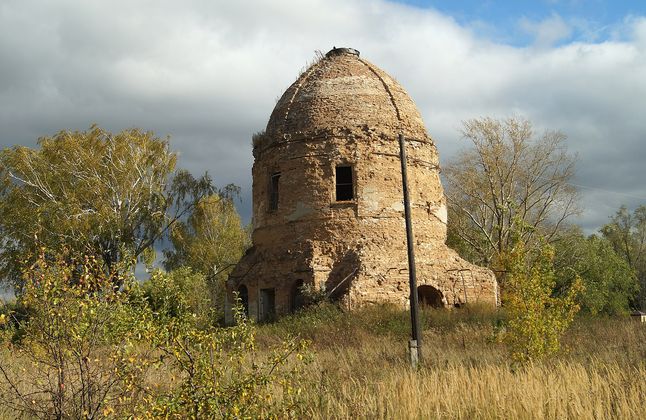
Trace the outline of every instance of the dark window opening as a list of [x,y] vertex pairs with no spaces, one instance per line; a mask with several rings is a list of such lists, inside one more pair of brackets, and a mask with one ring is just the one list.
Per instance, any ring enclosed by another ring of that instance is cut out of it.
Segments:
[[279,173],[275,173],[271,175],[270,188],[270,211],[274,211],[278,209],[279,197],[279,181],[281,174]]
[[350,201],[354,199],[353,176],[352,166],[336,166],[336,201]]
[[273,321],[275,318],[275,288],[270,288],[266,289],[260,289],[260,321]]
[[243,308],[244,315],[248,318],[249,310],[248,290],[245,285],[241,285],[238,289],[238,298]]
[[443,296],[441,292],[437,289],[429,285],[423,285],[418,287],[418,300],[421,305],[436,308],[444,308],[443,300]]
[[295,312],[304,307],[305,301],[305,297],[303,294],[303,289],[304,281],[299,279],[292,286],[290,294],[290,311]]

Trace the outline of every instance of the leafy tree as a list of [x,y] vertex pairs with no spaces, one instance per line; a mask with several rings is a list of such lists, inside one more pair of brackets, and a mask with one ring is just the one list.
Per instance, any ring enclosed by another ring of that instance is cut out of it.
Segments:
[[584,285],[584,290],[579,298],[582,309],[589,313],[594,314],[604,313],[610,315],[621,314],[627,312],[638,291],[638,286],[635,274],[626,261],[616,253],[611,244],[607,239],[593,235],[586,238],[578,228],[573,228],[566,234],[562,235],[559,241],[555,245],[556,252],[555,265],[557,276],[556,293],[561,293],[569,288],[579,277]]
[[[463,150],[444,169],[449,216],[449,244],[463,253],[465,258],[477,263],[494,267],[501,256],[510,249],[513,232],[522,231],[520,238],[527,248],[538,243],[537,238],[542,236],[549,242],[553,241],[567,219],[578,212],[576,190],[568,183],[574,174],[575,158],[566,152],[565,135],[557,131],[548,131],[539,136],[535,136],[530,121],[513,118],[498,120],[490,118],[481,118],[463,122],[462,135],[472,144],[472,148]],[[521,230],[519,223],[530,228]]]
[[640,288],[639,298],[637,304],[643,308],[646,308],[646,206],[641,205],[634,210],[632,214],[628,211],[626,207],[622,206],[611,219],[610,223],[604,226],[601,230],[602,235],[609,240],[615,250],[628,264],[631,269],[635,271]]
[[100,259],[108,273],[121,262],[132,258],[153,259],[153,244],[164,236],[177,221],[189,212],[201,198],[215,192],[207,174],[197,180],[187,172],[175,169],[177,155],[169,150],[168,140],[160,139],[150,132],[132,129],[113,134],[93,125],[88,131],[62,131],[53,136],[39,139],[39,148],[35,149],[20,146],[0,151],[0,236],[2,240],[0,252],[0,277],[19,283],[21,265],[26,255],[34,254],[42,244],[50,249],[62,249],[63,245],[80,255],[90,255]]
[[204,274],[213,294],[214,302],[219,302],[222,296],[223,284],[227,275],[243,254],[249,243],[249,235],[243,227],[239,216],[235,208],[233,200],[238,191],[229,186],[228,190],[218,195],[212,195],[202,198],[192,210],[186,221],[180,221],[173,226],[170,233],[170,238],[173,248],[165,252],[165,260],[164,265],[167,270],[174,270],[183,266],[187,266],[198,272]]
[[527,252],[523,242],[519,241],[503,256],[502,261],[507,272],[507,285],[504,298],[505,306],[509,316],[509,329],[506,339],[511,351],[512,359],[518,363],[527,363],[551,355],[560,349],[560,338],[569,326],[578,310],[577,297],[583,288],[581,280],[576,278],[565,293],[559,297],[551,295],[557,282],[553,266],[554,248],[546,244],[536,251],[537,256]]

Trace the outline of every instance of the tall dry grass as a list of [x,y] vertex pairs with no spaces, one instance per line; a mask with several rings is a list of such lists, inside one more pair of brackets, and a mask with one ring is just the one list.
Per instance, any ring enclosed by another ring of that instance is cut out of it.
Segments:
[[646,419],[646,327],[626,319],[579,319],[563,340],[564,351],[556,357],[525,367],[514,366],[509,362],[506,348],[499,342],[501,313],[488,313],[479,309],[468,311],[428,311],[423,314],[425,362],[417,373],[409,368],[406,351],[408,320],[406,313],[390,308],[368,308],[356,314],[344,314],[331,308],[325,308],[259,328],[259,341],[271,341],[292,332],[312,339],[314,359],[307,369],[303,384],[304,415],[317,419],[341,418],[410,419],[539,418]]
[[[279,344],[288,336],[299,336],[310,340],[311,363],[303,368],[300,418],[325,419],[365,418],[370,419],[543,419],[641,419],[646,418],[646,324],[639,324],[626,318],[582,318],[577,320],[563,339],[564,351],[555,357],[526,367],[512,366],[501,338],[505,313],[481,308],[424,311],[421,316],[424,328],[424,362],[418,372],[410,369],[406,351],[409,332],[409,316],[407,312],[388,307],[373,307],[346,314],[333,306],[326,305],[258,327],[256,347],[260,349]],[[169,386],[169,378],[150,375],[150,386]],[[15,418],[17,413],[8,407],[0,407],[0,418]],[[7,359],[15,357],[8,348],[1,348],[0,357]],[[20,360],[12,359],[16,370],[25,369]]]
[[514,370],[506,364],[462,364],[448,361],[445,366],[424,367],[418,372],[413,372],[402,357],[394,362],[388,358],[399,349],[391,343],[381,343],[360,351],[355,349],[336,350],[332,349],[317,353],[317,359],[308,371],[311,376],[304,396],[309,414],[314,418],[443,418],[450,419],[495,418],[611,418],[632,419],[643,418],[646,405],[646,367],[642,365],[636,367],[598,361],[589,364],[568,360],[537,364]]

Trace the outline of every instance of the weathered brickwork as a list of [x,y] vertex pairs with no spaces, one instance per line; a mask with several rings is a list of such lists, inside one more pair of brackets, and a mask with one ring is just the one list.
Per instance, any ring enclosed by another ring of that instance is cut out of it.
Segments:
[[[407,139],[409,181],[420,297],[426,303],[449,306],[478,301],[497,303],[497,284],[492,272],[464,261],[446,245],[446,204],[439,176],[438,153],[411,98],[395,80],[350,49],[335,49],[303,73],[282,96],[271,115],[265,133],[254,138],[253,195],[253,246],[235,268],[227,284],[229,302],[235,291],[240,292],[252,318],[261,319],[288,312],[300,303],[299,288],[302,283],[323,287],[348,308],[379,302],[391,302],[403,307],[408,304],[408,272],[398,137],[401,132]],[[350,200],[337,201],[337,183],[349,183],[340,176],[342,170],[351,173],[350,185],[340,186],[351,193]]]

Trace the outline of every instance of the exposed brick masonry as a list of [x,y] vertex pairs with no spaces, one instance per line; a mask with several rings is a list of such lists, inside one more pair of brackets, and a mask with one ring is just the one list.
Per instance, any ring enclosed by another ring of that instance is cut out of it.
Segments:
[[[255,139],[253,175],[253,246],[238,264],[227,283],[228,299],[232,299],[234,291],[241,291],[245,296],[250,317],[260,319],[289,311],[299,303],[298,286],[303,283],[322,285],[348,308],[379,302],[391,302],[403,307],[408,304],[407,260],[398,138],[400,132],[407,137],[410,192],[415,240],[418,279],[423,301],[449,306],[478,301],[497,303],[497,284],[492,272],[464,261],[446,245],[446,204],[439,176],[438,154],[415,105],[403,88],[388,75],[349,49],[336,49],[310,67],[284,93],[272,113],[264,134]],[[336,202],[335,170],[339,166],[352,166],[354,200]],[[277,210],[270,209],[271,176],[279,173]]]

